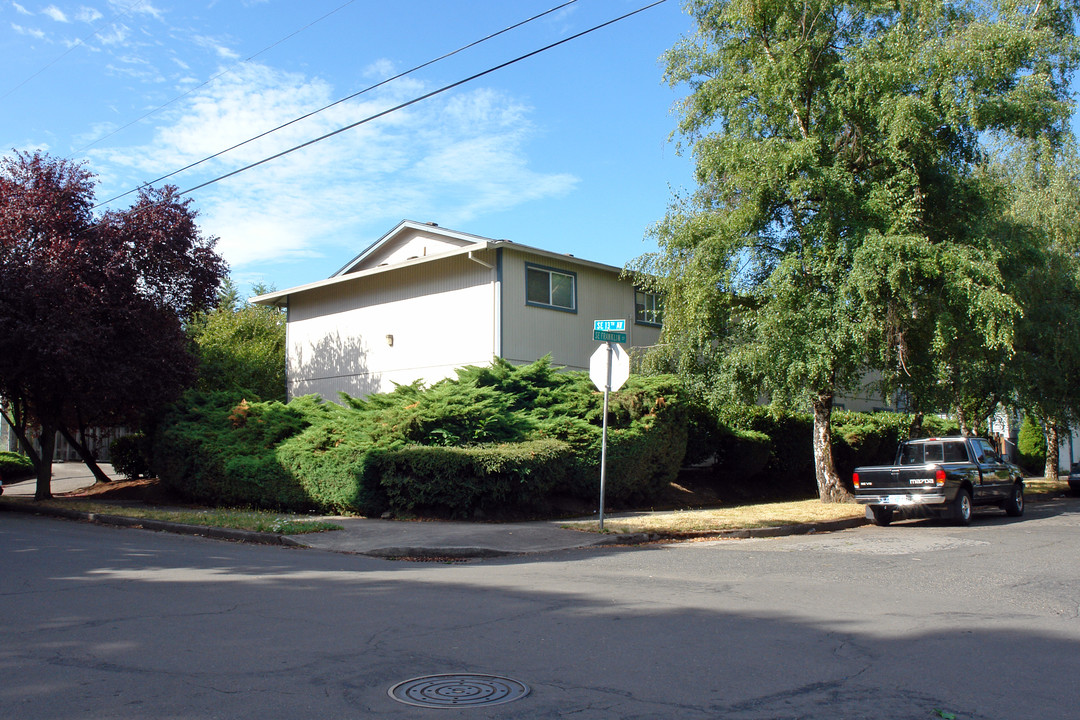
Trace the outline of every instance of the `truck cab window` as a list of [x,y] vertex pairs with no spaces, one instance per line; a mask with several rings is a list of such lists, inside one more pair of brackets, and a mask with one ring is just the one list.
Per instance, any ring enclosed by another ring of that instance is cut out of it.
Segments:
[[919,445],[907,444],[902,447],[902,452],[899,465],[918,465],[923,464],[923,446]]
[[944,462],[968,462],[969,460],[965,447],[963,443],[955,442],[957,443],[949,443],[945,445]]

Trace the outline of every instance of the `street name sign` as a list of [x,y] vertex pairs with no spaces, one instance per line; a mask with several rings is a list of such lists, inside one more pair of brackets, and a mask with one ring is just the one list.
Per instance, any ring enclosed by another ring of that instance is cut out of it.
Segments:
[[624,332],[615,332],[600,330],[594,328],[594,340],[600,342],[627,343],[627,334]]
[[617,319],[613,320],[594,320],[594,331],[617,332],[625,331],[625,319]]

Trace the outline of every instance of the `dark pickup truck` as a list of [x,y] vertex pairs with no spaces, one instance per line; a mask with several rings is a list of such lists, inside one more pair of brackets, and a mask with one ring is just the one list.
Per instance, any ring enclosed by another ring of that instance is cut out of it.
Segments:
[[944,515],[963,525],[970,524],[973,505],[998,505],[1010,516],[1021,516],[1024,510],[1023,477],[1019,468],[1000,458],[990,442],[981,438],[947,437],[912,440],[901,443],[894,466],[856,467],[853,477],[856,502],[868,505],[867,516],[877,525],[888,525],[893,519],[894,513],[908,511],[916,507]]

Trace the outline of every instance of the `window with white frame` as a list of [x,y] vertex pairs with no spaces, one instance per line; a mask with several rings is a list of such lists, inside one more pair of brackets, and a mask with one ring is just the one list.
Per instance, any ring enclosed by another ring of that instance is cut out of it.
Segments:
[[530,264],[526,264],[526,304],[566,311],[576,312],[576,273]]
[[662,324],[663,316],[663,304],[662,299],[659,295],[639,290],[635,292],[635,323],[658,326]]

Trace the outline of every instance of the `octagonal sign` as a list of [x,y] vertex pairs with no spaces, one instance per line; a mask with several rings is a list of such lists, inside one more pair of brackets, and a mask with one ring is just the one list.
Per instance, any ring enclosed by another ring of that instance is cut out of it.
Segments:
[[[630,361],[628,353],[619,345],[615,343],[606,343],[599,346],[590,358],[589,373],[591,379],[599,390],[603,391],[607,389],[613,392],[621,388],[628,378],[630,373]],[[610,356],[610,375],[608,365]],[[607,381],[610,376],[610,386]]]

